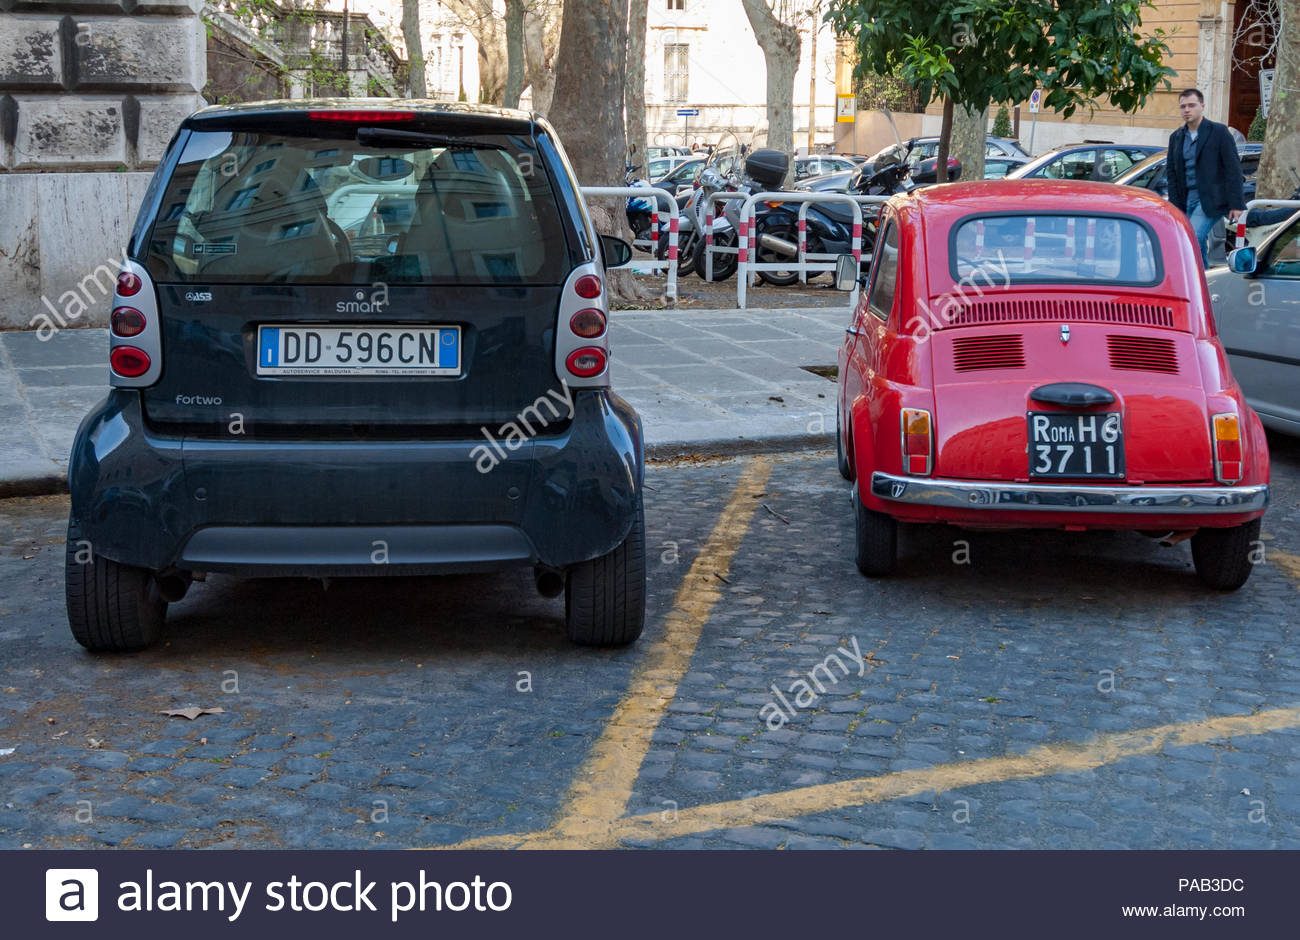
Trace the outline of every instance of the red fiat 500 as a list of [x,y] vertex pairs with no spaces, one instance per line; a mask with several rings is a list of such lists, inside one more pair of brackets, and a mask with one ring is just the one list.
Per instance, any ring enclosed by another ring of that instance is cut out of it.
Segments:
[[1268,496],[1269,458],[1262,425],[1232,377],[1215,328],[1192,230],[1182,215],[1155,194],[1091,182],[997,181],[952,184],[893,198],[884,208],[869,279],[840,351],[839,471],[854,484],[858,568],[868,577],[889,574],[896,562],[897,523],[947,523],[961,526],[1139,530],[1173,543],[1189,537],[1197,575],[1208,585],[1229,591],[1246,583]]

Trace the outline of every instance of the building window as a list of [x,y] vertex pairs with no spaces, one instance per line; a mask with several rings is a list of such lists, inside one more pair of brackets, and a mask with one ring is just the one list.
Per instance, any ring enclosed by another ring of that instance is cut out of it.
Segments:
[[665,44],[665,99],[670,102],[684,102],[688,100],[688,74],[689,44]]
[[684,11],[685,7],[685,0],[667,0],[667,9],[671,11]]

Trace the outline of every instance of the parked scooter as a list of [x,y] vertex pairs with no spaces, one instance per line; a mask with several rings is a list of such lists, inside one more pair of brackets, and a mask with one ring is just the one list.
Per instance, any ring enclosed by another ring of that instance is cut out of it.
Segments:
[[[756,259],[760,262],[779,261],[783,258],[798,258],[798,203],[770,203],[757,209],[754,222],[757,242]],[[853,210],[845,203],[828,202],[809,204],[806,211],[806,253],[839,255],[852,252]],[[915,188],[909,177],[909,166],[905,163],[891,162],[884,165],[860,169],[850,182],[847,192],[852,195],[891,195]],[[878,212],[863,206],[861,248],[863,257],[868,259],[874,250]],[[759,279],[776,286],[788,286],[798,282],[798,270],[758,270]]]
[[[706,170],[701,174],[699,185],[678,198],[679,211],[678,234],[678,275],[698,274],[703,279],[706,275],[704,230],[706,230],[708,196],[728,188],[725,180],[716,171]],[[734,247],[736,241],[734,228],[724,216],[718,215],[713,219],[712,224],[715,245]],[[713,281],[725,280],[735,271],[737,262],[734,255],[717,255],[713,265]],[[661,218],[659,258],[667,258],[668,221]]]
[[[632,232],[634,246],[644,251],[651,251],[648,241],[651,226],[652,200],[649,196],[628,198],[626,209],[627,222]],[[626,168],[624,185],[631,187],[650,187],[647,179],[639,178],[634,174],[642,167],[628,164]]]

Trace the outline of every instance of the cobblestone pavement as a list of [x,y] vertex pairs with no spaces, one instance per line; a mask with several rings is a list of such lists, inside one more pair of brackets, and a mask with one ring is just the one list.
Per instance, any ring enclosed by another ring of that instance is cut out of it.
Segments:
[[[1238,594],[1206,592],[1193,577],[1187,545],[1166,549],[1133,534],[969,533],[935,527],[906,531],[898,576],[871,583],[852,566],[849,494],[827,453],[653,466],[649,472],[650,623],[640,644],[611,653],[569,647],[562,635],[560,602],[537,598],[528,575],[317,582],[212,578],[171,609],[166,644],[138,656],[90,657],[69,638],[62,608],[63,499],[0,501],[0,752],[0,843],[0,847],[426,847],[551,829],[585,799],[598,805],[628,773],[614,818],[561,827],[569,844],[749,848],[877,847],[1194,848],[1300,848],[1300,662],[1294,649],[1300,582],[1300,442],[1274,437],[1275,500],[1265,521],[1265,561]],[[712,569],[718,519],[740,519],[734,551]],[[159,712],[190,705],[224,709],[191,721]],[[766,474],[753,494],[736,487],[760,464]],[[664,693],[623,700],[643,680]],[[682,624],[695,616],[702,626],[696,647]]]

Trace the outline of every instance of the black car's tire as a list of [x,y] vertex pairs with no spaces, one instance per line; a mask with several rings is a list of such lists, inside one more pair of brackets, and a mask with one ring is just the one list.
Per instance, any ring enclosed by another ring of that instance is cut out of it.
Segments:
[[568,571],[565,593],[566,628],[569,639],[576,644],[591,646],[619,646],[633,643],[644,629],[646,582],[644,512],[639,499],[634,524],[626,539],[612,551],[598,558],[572,566]]
[[837,404],[836,441],[836,451],[838,471],[845,480],[851,481],[856,477],[850,463],[844,446],[842,421],[840,409]]
[[125,652],[141,650],[155,643],[161,634],[168,604],[162,598],[152,572],[118,563],[94,553],[92,547],[85,543],[75,520],[70,520],[65,555],[65,589],[68,620],[73,637],[86,649],[97,652]]
[[1212,588],[1225,591],[1237,590],[1246,583],[1254,566],[1250,558],[1254,543],[1258,542],[1261,524],[1260,520],[1256,520],[1229,528],[1201,528],[1191,539],[1192,554],[1196,573],[1202,582]]
[[897,522],[890,516],[870,510],[863,505],[860,498],[855,498],[856,532],[856,563],[859,571],[866,577],[882,577],[891,574],[896,566],[897,550]]
[[[738,257],[734,255],[716,255],[714,261],[712,282],[720,282],[729,279],[736,271],[738,264]],[[696,241],[694,249],[694,272],[702,279],[706,279],[705,251],[706,247],[704,238],[700,238]],[[734,232],[729,236],[715,236],[715,244],[726,247],[735,247],[736,239]]]

